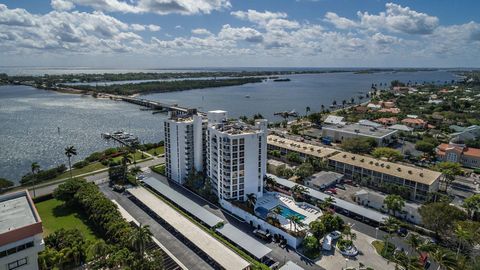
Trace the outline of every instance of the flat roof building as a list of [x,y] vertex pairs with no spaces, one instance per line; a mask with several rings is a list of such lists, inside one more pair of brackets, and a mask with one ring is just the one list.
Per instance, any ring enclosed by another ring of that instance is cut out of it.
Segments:
[[295,152],[299,154],[303,158],[310,157],[314,157],[323,159],[328,157],[338,152],[338,150],[331,148],[324,147],[297,141],[284,138],[274,135],[269,135],[267,139],[268,147],[269,150],[279,150],[283,154],[290,152]]
[[41,219],[29,194],[27,191],[21,191],[0,196],[0,269],[4,269],[8,270],[15,269],[26,269],[33,270],[38,269],[38,253],[44,250],[43,232]]
[[397,163],[388,162],[383,160],[346,152],[341,152],[329,158],[329,167],[338,172],[344,174],[346,178],[365,182],[368,186],[379,187],[386,184],[391,184],[406,187],[411,190],[411,200],[426,201],[428,193],[438,191],[439,183],[442,174],[439,172],[417,167],[409,166]]
[[332,186],[338,183],[343,179],[343,175],[342,174],[330,171],[322,171],[317,173],[316,173],[311,176],[305,180],[305,184],[308,186],[318,190],[324,189],[328,187]]
[[357,138],[361,137],[366,138],[372,138],[376,141],[379,146],[384,146],[390,144],[394,140],[397,130],[392,130],[384,128],[378,127],[371,127],[356,123],[342,126],[343,125],[333,126],[326,126],[322,127],[322,136],[331,138],[332,140],[337,142],[341,142],[346,139]]

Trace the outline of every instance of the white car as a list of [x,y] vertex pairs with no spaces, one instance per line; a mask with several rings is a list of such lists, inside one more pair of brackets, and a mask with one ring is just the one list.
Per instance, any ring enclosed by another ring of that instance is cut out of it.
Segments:
[[334,231],[329,234],[332,239],[335,240],[339,239],[341,236],[341,232],[337,231]]

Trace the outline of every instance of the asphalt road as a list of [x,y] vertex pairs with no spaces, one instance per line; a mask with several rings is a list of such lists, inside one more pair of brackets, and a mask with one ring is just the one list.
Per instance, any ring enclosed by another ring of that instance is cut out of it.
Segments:
[[[52,194],[57,187],[68,179],[65,179],[65,181],[58,181],[49,185],[45,185],[41,187],[37,187],[35,190],[36,197],[39,197],[47,195]],[[97,185],[106,182],[108,179],[108,171],[104,171],[89,176],[83,177],[89,182],[95,182]],[[164,163],[164,157],[158,158],[135,164],[142,168],[147,168],[151,166],[159,164]],[[33,188],[29,188],[30,195],[33,197]],[[128,167],[132,167],[135,165],[131,165]]]

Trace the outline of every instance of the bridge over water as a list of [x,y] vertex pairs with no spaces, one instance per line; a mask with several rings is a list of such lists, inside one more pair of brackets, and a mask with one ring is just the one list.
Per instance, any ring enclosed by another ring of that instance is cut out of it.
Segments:
[[178,106],[177,104],[168,104],[156,101],[149,100],[140,98],[115,95],[107,95],[107,96],[116,100],[120,100],[131,103],[150,108],[157,110],[176,111],[174,112],[185,114],[193,114],[197,112],[197,108],[190,108]]

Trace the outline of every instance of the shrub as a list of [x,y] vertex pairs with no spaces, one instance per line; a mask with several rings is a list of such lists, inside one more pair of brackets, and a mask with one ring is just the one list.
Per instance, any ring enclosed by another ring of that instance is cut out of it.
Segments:
[[73,165],[74,168],[79,169],[84,167],[88,165],[89,163],[88,161],[85,160],[77,162],[74,164]]
[[93,153],[85,159],[85,160],[89,162],[93,162],[97,161],[101,159],[103,155],[101,152],[95,152]]

